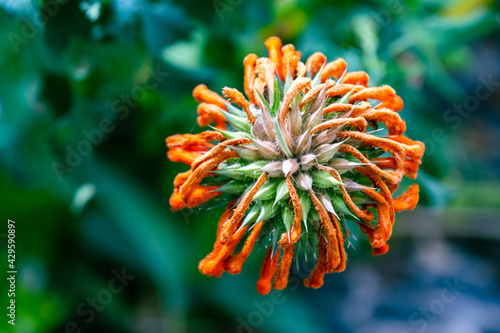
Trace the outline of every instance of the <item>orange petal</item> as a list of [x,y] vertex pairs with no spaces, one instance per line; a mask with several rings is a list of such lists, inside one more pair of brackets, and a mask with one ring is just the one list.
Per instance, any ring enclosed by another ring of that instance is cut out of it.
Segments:
[[254,54],[248,54],[244,59],[244,87],[245,93],[249,99],[252,104],[256,105],[257,101],[254,97],[254,91],[253,87],[255,78],[255,66],[258,56]]
[[284,80],[285,76],[283,74],[280,70],[282,67],[282,52],[281,50],[282,44],[281,40],[277,37],[273,36],[274,37],[270,37],[265,41],[265,45],[268,50],[269,54],[269,58],[275,65],[279,75],[282,80]]
[[413,184],[402,194],[398,197],[394,199],[394,205],[395,211],[412,210],[414,209],[417,204],[419,200],[419,188],[418,184]]
[[284,46],[283,45],[282,50],[283,57],[282,60],[281,72],[284,78],[285,77],[286,77],[288,69],[289,67],[292,78],[293,77],[295,77],[295,73],[296,69],[301,57],[301,53],[297,51],[295,51],[295,48],[292,44],[288,44]]
[[226,108],[225,103],[227,103],[227,101],[221,97],[221,96],[214,92],[208,89],[205,84],[201,84],[197,86],[196,86],[194,90],[193,91],[193,96],[197,102],[204,102],[210,104],[214,104],[221,108],[225,110]]
[[262,266],[259,279],[256,285],[256,289],[261,295],[265,295],[269,293],[271,289],[272,285],[272,280],[275,274],[277,266],[279,259],[280,247],[276,252],[273,257],[272,247],[270,247],[267,253]]
[[193,208],[202,204],[216,197],[223,193],[216,191],[220,186],[199,186],[193,190],[185,202],[188,208]]
[[286,244],[282,246],[284,250],[279,265],[274,282],[274,287],[279,290],[283,289],[287,286],[290,267],[293,259],[294,251],[294,244]]
[[311,76],[313,79],[316,74],[321,68],[326,61],[326,56],[320,52],[316,52],[309,57],[306,62],[306,67],[310,69]]
[[233,274],[238,274],[241,272],[242,266],[252,251],[261,229],[265,221],[261,221],[254,225],[251,233],[246,240],[244,245],[241,251],[236,255],[229,258],[226,264],[225,269],[228,273]]
[[203,155],[203,153],[191,151],[187,151],[181,148],[175,148],[168,151],[167,156],[172,162],[179,162],[187,164],[189,166],[198,158]]
[[359,72],[354,72],[346,73],[342,79],[342,83],[358,85],[361,85],[367,87],[368,85],[369,77],[367,73],[363,71],[357,71]]
[[326,64],[323,70],[321,77],[321,81],[324,82],[329,78],[332,77],[336,79],[341,78],[339,77],[343,74],[347,67],[347,64],[344,59],[340,58],[336,59],[336,60]]
[[169,200],[169,203],[171,207],[172,211],[176,211],[185,208],[186,206],[179,193],[179,191],[176,187],[174,190],[174,191]]
[[199,115],[198,122],[200,126],[208,126],[212,121],[215,122],[217,128],[225,130],[226,128],[226,119],[225,117],[217,106],[213,104],[204,103],[200,103],[198,106],[197,111]]

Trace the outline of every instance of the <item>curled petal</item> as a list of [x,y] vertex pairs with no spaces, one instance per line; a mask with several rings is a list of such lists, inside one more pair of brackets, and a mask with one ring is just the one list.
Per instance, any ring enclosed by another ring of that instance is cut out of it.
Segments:
[[361,85],[367,87],[368,85],[369,77],[367,73],[363,71],[358,71],[360,72],[354,72],[346,73],[342,79],[342,83],[347,84]]
[[413,184],[402,194],[398,197],[394,199],[394,208],[397,212],[405,210],[413,210],[418,202],[419,198],[419,188],[418,184]]
[[265,221],[261,221],[254,225],[251,233],[248,237],[241,251],[237,254],[229,258],[226,264],[225,270],[231,274],[238,274],[241,272],[242,266],[252,251],[261,229]]
[[296,69],[301,57],[301,53],[295,50],[295,48],[292,44],[288,44],[282,47],[282,60],[281,73],[284,78],[285,76],[286,78],[288,67],[293,78],[295,73]]
[[222,112],[220,111],[219,107],[213,104],[202,103],[198,105],[197,111],[199,115],[198,120],[198,124],[203,127],[208,126],[212,121],[216,124],[216,128],[226,130],[226,119]]
[[245,98],[242,93],[238,91],[239,90],[233,88],[225,87],[223,90],[223,95],[227,98],[231,99],[234,103],[242,108],[246,113],[249,121],[253,124],[254,124],[256,119],[252,113],[249,108],[249,103]]
[[189,166],[191,166],[194,161],[198,158],[203,155],[203,152],[191,151],[186,150],[182,148],[174,148],[170,150],[169,150],[167,154],[167,157],[173,162],[179,162],[187,164]]
[[227,102],[221,96],[214,92],[208,89],[205,84],[201,84],[197,86],[196,86],[194,90],[193,91],[193,96],[197,102],[204,102],[208,104],[214,104],[221,108],[225,110],[226,108],[225,103]]
[[288,113],[290,105],[293,100],[298,93],[303,90],[310,86],[311,82],[309,78],[304,77],[300,77],[293,81],[293,82],[289,89],[286,93],[282,101],[279,112],[281,123],[285,123],[286,116]]
[[221,235],[221,242],[226,243],[231,242],[231,240],[235,231],[253,199],[253,198],[261,186],[263,185],[267,178],[267,173],[263,172],[255,184],[242,198],[235,210],[234,210],[230,220]]
[[[277,69],[281,69],[282,67],[282,59],[283,55],[281,50],[282,44],[281,40],[277,37],[272,36],[274,37],[270,37],[265,41],[265,45],[268,50],[269,54],[269,58],[275,65]],[[278,73],[283,81],[285,77],[282,72],[278,72]]]
[[249,99],[252,104],[257,105],[257,101],[254,96],[254,92],[253,85],[255,77],[255,66],[258,56],[254,54],[248,54],[244,59],[244,87],[245,93]]
[[324,54],[320,52],[317,52],[313,54],[307,59],[305,66],[310,70],[311,76],[312,77],[314,77],[325,63],[327,58]]
[[321,77],[321,81],[324,82],[329,78],[332,77],[336,79],[340,78],[340,77],[344,72],[347,68],[347,64],[344,59],[340,58],[333,61],[331,62],[326,64],[323,70]]
[[176,211],[182,209],[186,207],[186,205],[184,201],[182,199],[179,192],[179,189],[175,188],[169,200],[169,203],[172,211]]

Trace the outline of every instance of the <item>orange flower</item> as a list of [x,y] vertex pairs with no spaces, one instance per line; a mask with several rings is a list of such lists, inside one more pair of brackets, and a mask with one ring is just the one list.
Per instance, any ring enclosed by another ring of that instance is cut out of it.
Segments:
[[[244,95],[236,89],[225,87],[221,96],[201,84],[194,89],[193,96],[198,102],[198,124],[204,126],[215,123],[214,130],[195,134],[175,135],[167,138],[168,159],[189,165],[191,169],[175,178],[175,188],[170,203],[173,210],[198,206],[222,194],[229,203],[219,222],[213,251],[198,265],[203,274],[219,277],[225,271],[231,274],[237,274],[257,243],[268,247],[257,285],[257,292],[267,294],[272,288],[283,289],[287,284],[290,267],[300,248],[318,247],[318,262],[303,285],[315,288],[322,286],[325,273],[344,271],[347,259],[344,243],[350,236],[347,220],[355,222],[368,237],[374,255],[387,254],[396,212],[413,209],[418,201],[419,186],[415,183],[395,199],[394,194],[404,176],[415,179],[424,151],[424,144],[402,136],[407,127],[397,112],[403,108],[403,101],[390,86],[368,87],[369,77],[365,72],[346,72],[347,64],[342,58],[329,62],[319,51],[310,56],[305,63],[301,62],[301,54],[291,45],[283,46],[279,38],[271,37],[265,43],[270,56],[260,58],[253,53],[244,58]],[[244,244],[236,254],[235,249],[245,237]],[[373,131],[384,125],[387,132]]]

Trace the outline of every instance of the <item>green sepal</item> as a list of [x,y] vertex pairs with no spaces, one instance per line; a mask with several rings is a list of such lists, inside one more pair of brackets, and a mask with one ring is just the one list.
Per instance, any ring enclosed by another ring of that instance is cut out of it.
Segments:
[[277,79],[275,79],[274,84],[274,95],[272,107],[272,114],[276,114],[279,108],[280,100],[280,91]]
[[248,121],[245,114],[245,118],[232,114],[229,112],[222,109],[220,109],[221,112],[229,123],[237,130],[244,132],[250,132],[252,124]]
[[277,187],[276,194],[276,198],[274,204],[275,204],[281,200],[287,199],[289,197],[288,186],[286,180],[287,179],[283,179]]
[[[321,83],[321,77],[324,67],[326,63],[326,61],[322,66],[321,68],[312,80],[311,83],[311,88],[313,88]],[[308,68],[309,74],[311,76],[310,68]]]
[[293,155],[290,150],[286,143],[278,123],[276,118],[273,121],[273,126],[275,130],[277,139],[278,140],[278,144],[282,150],[285,155],[289,158],[293,158]]
[[244,192],[248,186],[248,184],[246,184],[234,181],[230,181],[217,189],[217,191],[233,194],[239,194]]
[[343,199],[339,197],[334,195],[335,196],[331,197],[333,206],[334,206],[335,210],[339,210],[338,211],[347,215],[354,218],[354,219],[359,220],[359,218],[354,214],[351,211],[348,207]]
[[257,220],[260,221],[262,221],[267,220],[275,215],[277,211],[276,207],[271,203],[273,202],[267,202],[261,205],[261,212]]
[[255,90],[256,92],[266,108],[268,108],[266,109],[270,111],[272,110],[268,102],[261,94],[256,88]]
[[269,163],[268,161],[262,160],[261,161],[257,161],[249,164],[240,168],[236,169],[239,172],[249,177],[256,178],[258,178],[262,173],[263,172],[259,170]]
[[243,117],[246,118],[247,116],[246,112],[238,108],[237,108],[230,103],[229,102],[225,102],[227,103],[224,103],[228,111],[237,116]]
[[335,104],[349,104],[349,102],[350,98],[353,93],[355,88],[353,88],[349,93],[343,96],[334,103]]
[[278,185],[276,181],[268,181],[262,185],[256,193],[253,199],[254,200],[268,200],[274,197],[275,197],[276,193],[277,185]]
[[315,170],[311,175],[313,179],[313,184],[317,186],[320,185],[320,187],[332,187],[340,185],[341,184],[343,184],[333,177],[328,173],[322,170]]
[[241,225],[238,229],[238,231],[240,230],[245,226],[250,223],[256,222],[261,210],[261,209],[260,205],[253,205],[249,211],[247,213]]
[[235,132],[219,129],[210,125],[209,126],[209,127],[216,131],[221,132],[219,133],[223,134],[226,139],[242,138],[246,138],[250,139],[253,138],[250,133],[242,132]]
[[282,209],[282,214],[283,222],[289,237],[290,237],[290,230],[293,223],[294,216],[292,211],[288,206],[284,206]]
[[304,223],[306,229],[306,233],[308,230],[308,216],[312,203],[310,199],[309,195],[306,191],[300,195],[300,202],[302,209],[302,220]]

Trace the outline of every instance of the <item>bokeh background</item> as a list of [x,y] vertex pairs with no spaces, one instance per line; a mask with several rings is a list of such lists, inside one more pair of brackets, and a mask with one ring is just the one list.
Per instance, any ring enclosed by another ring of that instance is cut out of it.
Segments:
[[[5,313],[1,314],[0,332],[302,332],[500,332],[500,10],[500,3],[487,0],[336,1],[276,0],[153,1],[141,0],[0,0],[0,256],[3,277],[7,266],[7,219],[16,220],[17,316],[16,327],[7,326]],[[267,54],[263,42],[270,35],[277,35],[286,43],[294,43],[305,57],[319,50],[330,58],[345,57],[351,70],[367,70],[372,85],[391,84],[406,103],[402,115],[408,124],[408,136],[426,142],[427,150],[418,176],[422,198],[416,210],[399,214],[388,255],[373,258],[362,234],[350,249],[347,271],[327,277],[321,290],[299,287],[300,273],[292,273],[292,283],[285,292],[261,297],[254,288],[265,250],[254,251],[239,277],[226,274],[220,279],[204,277],[197,271],[197,263],[212,249],[216,223],[223,207],[213,203],[198,210],[171,213],[168,203],[175,174],[187,166],[167,161],[164,138],[175,133],[198,132],[196,106],[190,91],[200,82],[219,92],[225,85],[242,89],[242,58],[248,53]],[[7,285],[2,277],[1,308],[7,307]],[[122,284],[116,283],[116,275],[122,275]]]

